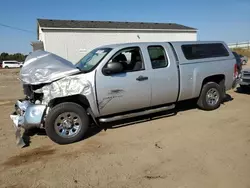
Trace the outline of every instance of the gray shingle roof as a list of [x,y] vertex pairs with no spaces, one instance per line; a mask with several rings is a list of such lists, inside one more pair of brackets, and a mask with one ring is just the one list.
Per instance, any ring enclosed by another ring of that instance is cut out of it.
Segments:
[[53,28],[95,28],[116,29],[157,29],[176,30],[174,29],[181,30],[193,30],[193,31],[197,30],[197,29],[178,24],[172,23],[165,23],[135,22],[125,22],[105,21],[100,21],[70,20],[64,20],[38,19],[38,23],[40,27]]

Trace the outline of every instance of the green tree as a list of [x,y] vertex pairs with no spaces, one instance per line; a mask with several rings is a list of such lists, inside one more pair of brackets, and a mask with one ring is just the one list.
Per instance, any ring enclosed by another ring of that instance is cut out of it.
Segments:
[[8,53],[3,52],[2,54],[1,52],[0,59],[1,60],[7,60],[7,59],[9,55]]
[[0,61],[7,60],[13,60],[20,61],[18,62],[24,61],[27,56],[28,55],[20,54],[22,53],[9,54],[5,52],[4,52],[0,54]]

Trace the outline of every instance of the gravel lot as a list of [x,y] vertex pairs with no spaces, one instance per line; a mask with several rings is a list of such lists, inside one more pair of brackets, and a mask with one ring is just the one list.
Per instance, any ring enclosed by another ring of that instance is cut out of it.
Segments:
[[188,103],[181,104],[177,115],[166,117],[157,117],[150,121],[140,118],[140,122],[127,124],[129,125],[111,128],[106,131],[93,129],[90,133],[88,138],[80,142],[65,146],[54,144],[42,131],[30,137],[30,145],[22,149],[15,146],[15,135],[9,115],[12,111],[14,102],[23,95],[18,78],[18,70],[0,70],[0,111],[1,115],[0,124],[0,187],[81,187],[88,188],[92,187],[131,188],[148,188],[152,187],[161,188],[249,188],[250,184],[250,115],[250,93],[239,93],[236,89],[228,92],[228,99],[218,110],[209,112],[198,110]]

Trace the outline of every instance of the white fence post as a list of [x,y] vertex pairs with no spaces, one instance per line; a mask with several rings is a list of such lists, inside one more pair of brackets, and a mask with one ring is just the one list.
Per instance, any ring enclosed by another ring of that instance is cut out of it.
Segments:
[[228,43],[227,45],[231,48],[237,48],[250,49],[250,39],[249,41],[241,42],[237,41],[236,43]]

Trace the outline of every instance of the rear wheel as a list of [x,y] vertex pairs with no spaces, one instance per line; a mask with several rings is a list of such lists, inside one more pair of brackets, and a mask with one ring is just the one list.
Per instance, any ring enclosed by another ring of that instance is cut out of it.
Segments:
[[78,104],[69,102],[65,102],[57,105],[53,108],[51,110],[48,115],[46,119],[45,125],[45,129],[47,134],[51,140],[59,144],[69,144],[75,142],[76,142],[82,139],[87,131],[89,126],[89,118],[84,108]]
[[204,110],[213,110],[217,109],[220,105],[223,98],[223,90],[220,85],[214,82],[207,82],[203,87],[199,98],[197,103],[200,108]]
[[9,67],[7,66],[4,67],[7,69],[9,69]]

